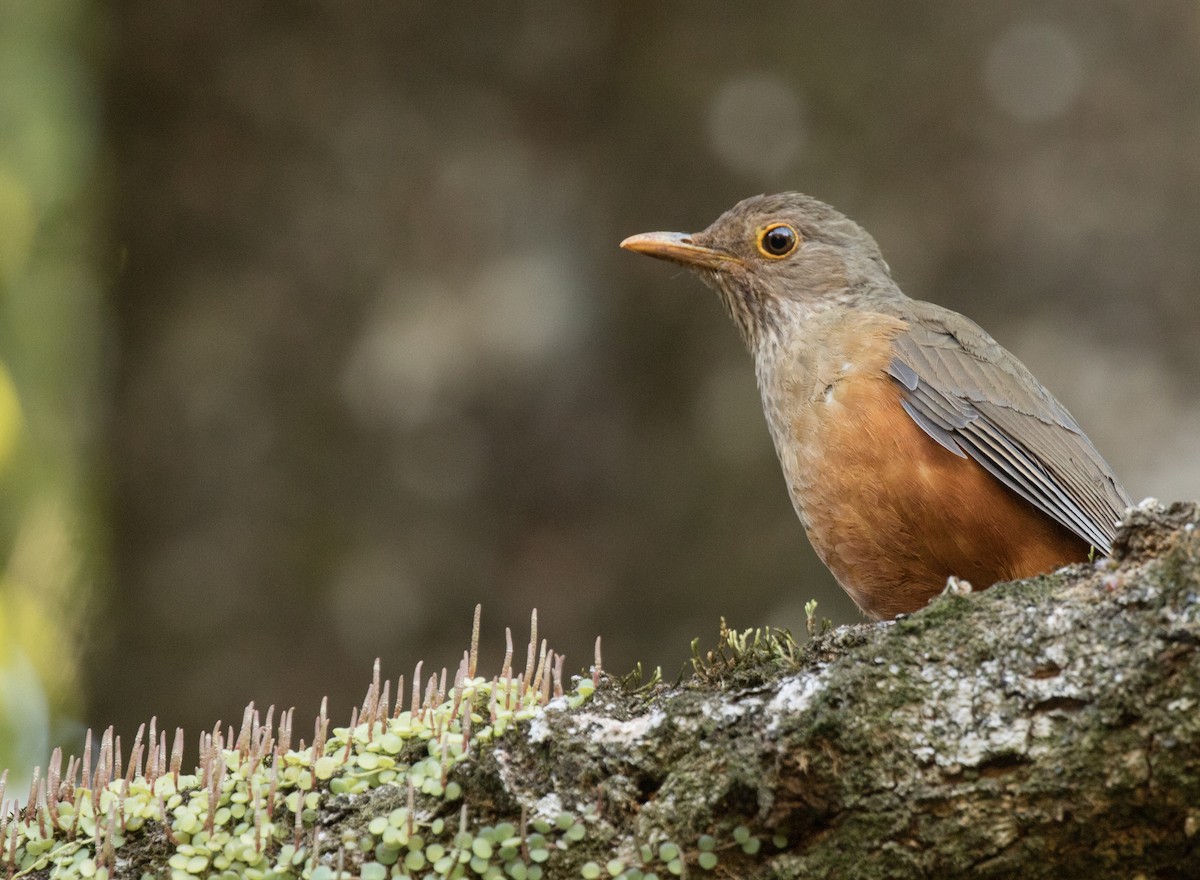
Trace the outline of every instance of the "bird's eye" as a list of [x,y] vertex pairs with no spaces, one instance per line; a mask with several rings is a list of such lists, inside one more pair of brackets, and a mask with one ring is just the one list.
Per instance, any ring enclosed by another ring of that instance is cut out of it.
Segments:
[[799,236],[795,229],[789,225],[782,223],[776,223],[763,230],[758,245],[759,249],[764,255],[773,259],[783,258],[791,254],[798,246]]

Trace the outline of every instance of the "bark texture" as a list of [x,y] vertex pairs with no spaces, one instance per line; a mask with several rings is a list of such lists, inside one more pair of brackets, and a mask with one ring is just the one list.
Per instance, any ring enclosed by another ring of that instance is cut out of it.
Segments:
[[1056,877],[1198,877],[1200,870],[1200,517],[1195,504],[1137,508],[1123,525],[1112,559],[972,595],[943,597],[921,612],[891,624],[842,628],[812,642],[790,671],[784,658],[711,667],[705,681],[631,696],[610,688],[576,711],[547,711],[526,737],[505,740],[479,762],[477,784],[494,790],[497,809],[512,811],[554,791],[565,804],[599,799],[615,848],[631,860],[634,840],[691,840],[742,824],[765,842],[786,835],[784,847],[726,845],[716,872],[744,878]]

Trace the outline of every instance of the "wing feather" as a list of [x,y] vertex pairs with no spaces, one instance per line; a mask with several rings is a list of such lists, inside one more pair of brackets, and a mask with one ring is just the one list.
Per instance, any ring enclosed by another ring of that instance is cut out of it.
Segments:
[[956,455],[971,457],[1015,493],[1105,554],[1110,550],[1117,522],[1131,501],[1119,481],[1065,407],[1038,383],[1025,367],[973,322],[931,303],[911,301],[904,317],[909,325],[895,340],[895,356],[887,372],[901,385],[904,411],[932,438]]

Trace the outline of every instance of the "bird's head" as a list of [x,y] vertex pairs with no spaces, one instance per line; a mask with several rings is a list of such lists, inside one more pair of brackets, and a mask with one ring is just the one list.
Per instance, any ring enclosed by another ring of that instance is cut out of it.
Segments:
[[875,241],[864,229],[831,207],[807,195],[791,192],[749,198],[738,203],[703,231],[691,234],[658,232],[630,236],[620,244],[625,249],[678,263],[697,272],[706,283],[718,290],[729,313],[752,350],[765,336],[776,335],[792,314],[817,312],[830,303],[864,297],[899,296]]

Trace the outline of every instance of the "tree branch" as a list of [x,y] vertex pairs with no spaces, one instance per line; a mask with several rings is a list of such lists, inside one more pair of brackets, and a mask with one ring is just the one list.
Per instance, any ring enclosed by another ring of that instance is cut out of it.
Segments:
[[[727,633],[690,682],[633,690],[607,678],[593,695],[589,679],[544,707],[512,700],[551,688],[511,671],[489,681],[462,676],[455,693],[427,696],[429,710],[386,721],[373,711],[357,730],[335,730],[324,748],[281,752],[273,762],[222,742],[212,752],[230,767],[156,784],[197,809],[191,819],[174,812],[169,836],[153,809],[118,841],[79,846],[101,869],[125,876],[192,870],[177,842],[208,859],[198,872],[325,877],[362,876],[606,877],[705,876],[749,878],[1060,877],[1200,877],[1200,510],[1184,504],[1133,510],[1118,535],[1113,558],[971,595],[948,595],[899,622],[839,628],[801,647],[781,635]],[[16,870],[62,865],[27,847],[44,809],[7,826]],[[236,817],[215,821],[207,839],[197,831],[239,790],[248,791],[240,838]],[[91,837],[100,840],[134,795],[100,806]],[[267,818],[265,789],[272,773],[286,806]],[[223,869],[211,845],[242,839]],[[474,741],[460,720],[473,711]],[[258,862],[248,842],[258,827]]]

